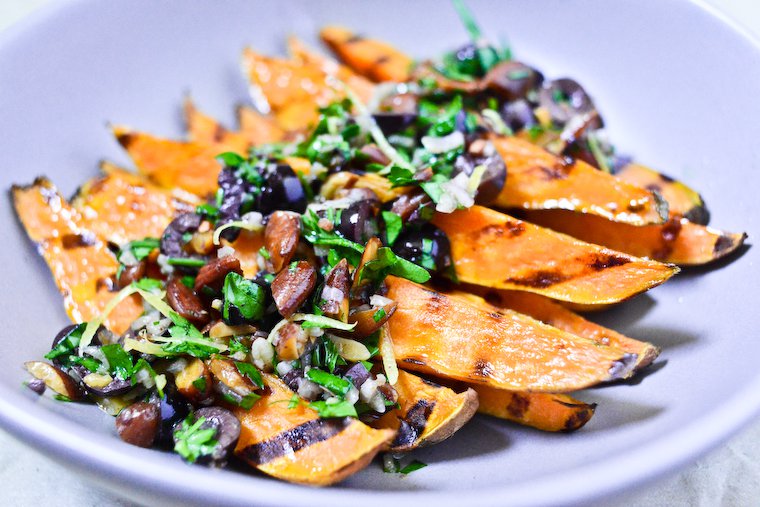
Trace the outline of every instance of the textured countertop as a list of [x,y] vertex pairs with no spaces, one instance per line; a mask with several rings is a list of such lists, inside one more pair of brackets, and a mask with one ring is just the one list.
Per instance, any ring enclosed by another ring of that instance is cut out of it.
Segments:
[[[667,477],[652,485],[603,505],[638,506],[669,506],[673,505],[712,506],[718,505],[733,506],[757,505],[760,497],[760,421],[756,423],[718,449],[674,476]],[[133,506],[132,502],[124,500],[98,488],[85,477],[76,475],[0,431],[0,482],[4,487],[0,489],[0,505],[18,506],[37,505],[76,506]],[[712,0],[708,1],[760,38],[760,3],[755,0]],[[53,0],[1,0],[0,5],[0,31],[14,23]]]

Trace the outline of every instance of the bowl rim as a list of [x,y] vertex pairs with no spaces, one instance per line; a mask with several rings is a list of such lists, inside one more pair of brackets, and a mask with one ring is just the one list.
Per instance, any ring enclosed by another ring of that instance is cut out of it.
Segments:
[[[98,434],[86,435],[79,424],[30,401],[27,394],[0,384],[0,427],[24,443],[71,467],[100,479],[111,489],[123,492],[140,487],[142,497],[171,499],[193,504],[201,502],[230,505],[250,505],[253,500],[259,505],[276,506],[287,504],[337,507],[346,506],[354,507],[358,499],[365,505],[386,505],[390,502],[421,501],[449,503],[458,490],[388,491],[333,488],[317,489],[286,483],[260,476],[226,473],[210,473],[208,469],[188,466],[183,474],[167,473],[163,466],[169,458],[146,450],[146,455],[158,459],[146,459],[140,454],[124,453],[110,445],[111,437]],[[481,488],[476,495],[480,505],[541,505],[574,504],[602,498],[640,486],[672,473],[722,444],[760,414],[760,372],[754,381],[737,389],[720,404],[701,417],[692,420],[676,434],[667,434],[640,444],[625,453],[601,461],[516,484]],[[13,51],[13,45],[27,33],[49,22],[74,5],[87,3],[93,0],[66,0],[47,4],[0,32],[0,52]],[[739,22],[705,0],[688,0],[687,4],[708,14],[760,54],[760,39]],[[591,491],[586,485],[589,477],[594,477],[595,487]],[[654,451],[660,458],[652,465],[651,458]]]

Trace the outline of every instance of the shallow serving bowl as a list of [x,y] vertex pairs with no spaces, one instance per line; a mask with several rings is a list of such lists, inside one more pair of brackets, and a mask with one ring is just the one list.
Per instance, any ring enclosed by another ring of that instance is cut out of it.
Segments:
[[[638,486],[688,463],[725,439],[760,411],[760,352],[754,296],[760,283],[757,249],[745,248],[733,261],[707,269],[687,270],[662,287],[598,316],[604,324],[663,347],[659,369],[636,385],[614,385],[581,393],[583,399],[600,403],[595,418],[575,435],[545,434],[479,416],[448,442],[415,454],[430,466],[407,477],[383,474],[377,464],[335,488],[317,490],[290,485],[240,471],[214,471],[185,465],[175,456],[128,446],[115,437],[112,419],[90,406],[59,403],[25,389],[22,361],[41,357],[66,319],[47,269],[23,234],[7,197],[0,216],[5,246],[0,253],[3,276],[0,370],[0,425],[20,439],[138,501],[262,505],[446,505],[466,499],[479,505],[579,503]],[[467,37],[447,3],[436,1],[335,2],[165,1],[100,2],[83,0],[62,3],[5,34],[0,43],[0,179],[6,192],[12,183],[28,183],[38,174],[49,175],[67,195],[95,172],[99,158],[129,163],[105,127],[110,120],[166,136],[181,136],[180,103],[188,90],[202,108],[231,123],[234,104],[247,100],[245,84],[237,65],[240,49],[248,43],[263,52],[282,53],[286,34],[297,33],[312,43],[319,26],[333,21],[388,40],[421,57],[460,45]],[[548,76],[572,75],[591,92],[619,149],[667,173],[686,180],[702,192],[719,228],[754,233],[760,224],[757,183],[760,172],[760,48],[701,4],[672,0],[615,2],[614,8],[600,1],[471,1],[485,31],[494,38],[507,35],[517,57],[544,70]]]

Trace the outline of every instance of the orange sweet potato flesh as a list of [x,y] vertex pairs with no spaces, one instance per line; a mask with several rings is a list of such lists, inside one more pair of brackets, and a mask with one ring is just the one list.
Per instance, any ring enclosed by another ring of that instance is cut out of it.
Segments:
[[573,335],[511,310],[498,310],[486,303],[477,303],[465,297],[440,293],[404,279],[387,277],[388,297],[397,302],[397,310],[389,322],[395,356],[401,368],[441,377],[516,391],[551,392],[567,392],[631,375],[637,356],[610,346],[601,346],[590,340]]
[[[247,48],[243,52],[241,65],[251,87],[251,94],[257,109],[264,113],[272,112],[279,126],[286,131],[304,130],[313,125],[318,119],[318,109],[345,97],[345,93],[337,83],[331,83],[330,76],[319,63],[268,57]],[[363,90],[355,90],[359,94],[359,98],[366,102],[369,98]]]
[[80,225],[92,232],[100,238],[117,245],[133,240],[148,237],[159,238],[175,215],[185,212],[193,211],[201,201],[190,194],[174,192],[156,186],[141,176],[109,164],[105,162],[104,169],[105,175],[90,180],[80,187],[71,204],[80,216]]
[[331,58],[325,56],[316,52],[296,37],[292,36],[288,38],[288,48],[289,52],[294,59],[307,65],[314,65],[318,66],[327,74],[335,77],[344,83],[355,93],[366,102],[372,95],[374,91],[374,85],[371,81],[355,72],[350,68],[337,62]]
[[588,320],[549,298],[528,292],[499,290],[471,286],[466,289],[484,296],[487,302],[499,308],[507,308],[529,316],[546,324],[578,336],[592,340],[596,343],[605,346],[612,346],[639,356],[634,368],[638,370],[652,363],[660,353],[660,349],[652,344],[634,339]]
[[169,140],[155,137],[149,134],[135,131],[125,127],[117,126],[112,129],[116,139],[129,154],[141,174],[163,188],[171,189],[178,187],[196,195],[205,197],[214,193],[217,188],[217,181],[221,166],[214,157],[225,151],[235,151],[230,147]]
[[279,142],[285,140],[285,133],[276,123],[273,118],[261,114],[251,108],[244,106],[237,107],[237,114],[240,130],[240,134],[246,137],[250,146],[258,146],[263,144]]
[[364,38],[355,34],[350,30],[336,26],[327,26],[321,30],[320,35],[322,39],[346,65],[359,74],[377,82],[386,81],[405,82],[410,79],[413,62],[411,58],[389,44],[377,40]]
[[241,423],[241,434],[234,453],[241,459],[262,472],[273,477],[291,482],[319,486],[326,486],[340,481],[365,467],[380,450],[384,449],[393,437],[395,431],[386,429],[374,429],[353,418],[320,419],[317,413],[303,403],[293,408],[287,408],[293,393],[276,376],[265,374],[264,378],[269,391],[248,410],[236,407],[233,411]]
[[188,132],[188,141],[196,143],[214,146],[219,146],[220,152],[225,150],[243,154],[250,147],[251,143],[247,136],[239,132],[231,131],[226,128],[214,118],[200,111],[188,96],[184,101],[183,110]]
[[474,390],[469,388],[460,393],[400,369],[398,380],[394,386],[398,394],[398,402],[400,407],[385,414],[371,426],[378,428],[387,428],[395,431],[396,435],[390,445],[390,451],[397,452],[409,451],[418,447],[438,443],[449,437],[471,419],[477,411],[478,399]]
[[[65,310],[73,322],[89,321],[101,314],[104,307],[115,295],[109,290],[111,280],[117,269],[118,263],[103,241],[92,232],[80,226],[78,213],[62,198],[53,184],[48,179],[38,178],[32,185],[24,187],[14,186],[12,192],[15,209],[31,240],[35,243],[50,269],[56,284],[63,297]],[[143,311],[142,303],[136,295],[120,303],[105,322],[106,327],[119,334],[124,332]]]
[[588,404],[573,398],[565,394],[513,392],[480,385],[473,385],[473,389],[477,392],[480,402],[480,406],[478,412],[548,432],[568,432],[577,430],[586,424],[595,413],[596,404]]
[[692,223],[685,218],[673,217],[665,224],[638,227],[617,223],[598,217],[555,210],[525,212],[525,218],[529,221],[588,242],[605,246],[632,255],[685,266],[703,265],[724,257],[740,248],[748,236],[744,233],[731,233]]
[[563,209],[600,216],[614,221],[636,225],[656,224],[663,223],[667,216],[667,207],[649,190],[622,181],[579,160],[569,163],[538,146],[520,138],[492,135],[491,139],[506,163],[508,174],[505,186],[493,205],[501,208],[542,209]]
[[457,277],[464,282],[492,288],[529,291],[555,299],[589,305],[598,305],[618,302],[662,283],[678,271],[677,267],[636,257],[575,239],[481,206],[474,207],[449,214],[437,213],[432,222],[443,230],[449,239]]

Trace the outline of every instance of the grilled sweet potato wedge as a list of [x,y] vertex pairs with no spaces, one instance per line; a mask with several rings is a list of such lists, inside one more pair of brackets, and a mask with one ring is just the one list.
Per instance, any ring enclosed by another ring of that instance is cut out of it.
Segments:
[[[512,291],[489,289],[473,286],[466,288],[483,296],[487,302],[499,308],[507,308],[529,316],[546,324],[578,336],[592,340],[597,344],[616,347],[627,352],[637,354],[636,371],[652,363],[659,354],[660,349],[651,343],[640,341],[626,336],[613,330],[597,324],[586,319],[560,304],[540,295],[522,291]],[[469,293],[470,298],[480,297]]]
[[[50,269],[56,284],[63,297],[66,311],[73,322],[84,322],[97,317],[114,295],[109,289],[112,285],[112,279],[118,267],[118,262],[102,240],[92,232],[80,226],[78,213],[69,206],[49,180],[39,177],[32,185],[24,187],[14,186],[12,190],[13,201],[18,216],[25,228],[30,239],[35,243]],[[143,311],[142,303],[136,295],[121,302],[109,316],[105,324],[112,331],[122,334]]]
[[555,392],[568,392],[606,381],[630,376],[637,358],[635,354],[627,353],[615,347],[601,346],[594,342],[546,325],[534,319],[510,310],[495,311],[494,307],[485,303],[479,304],[465,297],[440,293],[404,279],[387,277],[388,297],[399,303],[396,312],[389,322],[395,356],[401,368],[437,376],[516,391]]
[[253,109],[246,106],[239,106],[237,109],[237,116],[241,135],[245,136],[248,141],[250,146],[258,146],[262,144],[284,141],[285,133],[277,124],[273,118],[261,114]]
[[724,257],[737,250],[744,242],[747,237],[746,233],[730,233],[693,223],[684,218],[672,217],[666,224],[638,227],[613,222],[596,216],[584,215],[559,210],[526,212],[524,217],[532,222],[590,243],[602,245],[632,255],[685,266],[703,265]]
[[366,39],[344,28],[336,26],[327,26],[321,30],[320,35],[322,39],[344,63],[357,73],[376,82],[387,81],[404,82],[409,80],[413,62],[411,58],[389,44],[373,39]]
[[223,151],[231,151],[235,148],[218,145],[209,145],[158,138],[146,133],[138,132],[122,126],[114,126],[113,132],[117,140],[132,158],[139,172],[161,187],[171,189],[178,187],[199,196],[207,196],[216,191],[218,175],[222,166],[214,158]]
[[472,418],[478,407],[478,398],[473,389],[466,388],[463,392],[458,393],[451,389],[409,373],[402,370],[394,387],[398,394],[399,409],[395,409],[385,414],[372,425],[377,428],[387,428],[396,431],[396,435],[390,445],[390,450],[396,452],[409,451],[418,447],[438,443],[448,438]]
[[250,140],[242,133],[229,130],[226,128],[214,118],[200,111],[195,105],[190,97],[186,97],[183,106],[183,110],[188,133],[188,141],[195,143],[210,145],[218,145],[229,151],[240,153],[245,153],[251,144]]
[[235,452],[238,457],[265,474],[291,482],[322,486],[333,484],[342,480],[365,467],[393,438],[395,431],[387,429],[373,429],[353,418],[320,419],[317,413],[302,403],[293,408],[287,408],[293,393],[275,376],[263,374],[268,391],[249,411],[238,407],[233,410],[241,423],[241,433]]
[[491,139],[504,160],[508,169],[507,182],[493,205],[504,208],[539,209],[563,209],[600,216],[614,221],[636,225],[656,224],[663,223],[667,217],[667,205],[648,190],[622,181],[579,160],[569,162],[521,138],[492,135]]
[[448,214],[437,214],[432,221],[448,235],[457,276],[461,281],[487,287],[534,292],[552,298],[581,304],[596,305],[618,302],[662,283],[678,271],[676,267],[635,257],[575,239],[480,206]]
[[645,166],[639,164],[631,163],[616,171],[615,175],[618,179],[658,193],[668,202],[670,216],[682,216],[695,224],[706,225],[709,221],[709,212],[701,195],[683,183]]
[[294,59],[307,65],[314,65],[318,66],[328,75],[335,77],[344,83],[355,93],[361,98],[366,101],[372,96],[374,89],[374,84],[366,78],[358,74],[348,67],[340,64],[333,59],[316,52],[305,44],[295,36],[288,37],[288,51]]
[[201,201],[191,194],[166,190],[155,185],[141,176],[106,162],[102,165],[104,175],[90,180],[80,187],[70,205],[80,214],[80,225],[105,240],[117,245],[133,240],[148,237],[160,237],[166,227],[176,214],[194,210]]
[[472,385],[473,389],[477,392],[480,402],[478,412],[484,414],[511,421],[545,431],[554,432],[568,432],[577,430],[586,424],[591,418],[595,412],[596,404],[588,404],[564,394],[512,392],[481,385]]

